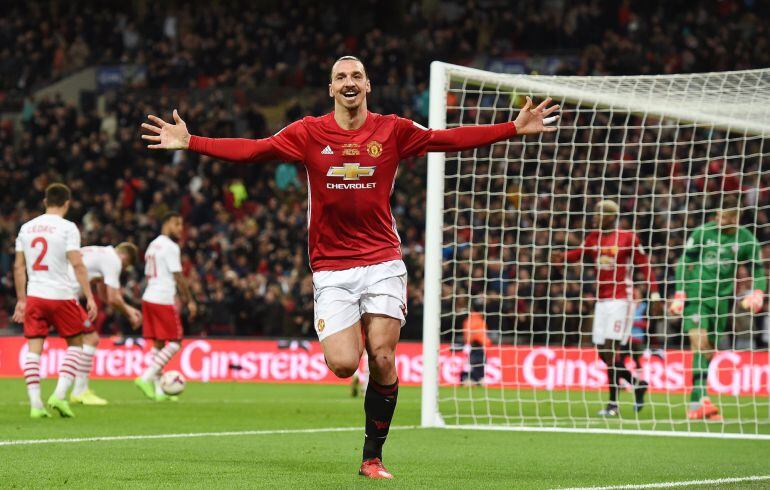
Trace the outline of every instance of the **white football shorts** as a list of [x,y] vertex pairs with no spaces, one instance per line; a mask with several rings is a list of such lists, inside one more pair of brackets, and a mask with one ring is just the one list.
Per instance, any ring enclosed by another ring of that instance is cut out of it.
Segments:
[[313,273],[314,298],[314,326],[320,341],[357,323],[364,313],[382,314],[400,320],[402,328],[405,323],[406,315],[407,278],[406,267],[401,259],[377,264],[336,271],[322,271]]
[[599,300],[596,302],[593,322],[592,340],[595,345],[604,345],[605,340],[619,340],[623,346],[628,342],[630,336],[633,323],[635,308],[635,304],[633,301],[615,299],[611,300]]

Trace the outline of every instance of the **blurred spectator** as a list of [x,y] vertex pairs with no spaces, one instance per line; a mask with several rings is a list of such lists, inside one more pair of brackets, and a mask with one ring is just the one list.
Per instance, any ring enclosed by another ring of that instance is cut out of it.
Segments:
[[[351,52],[363,57],[374,86],[369,109],[427,122],[429,62],[435,59],[485,66],[488,61],[510,57],[563,56],[558,73],[580,75],[666,73],[753,68],[770,65],[766,3],[733,0],[689,2],[574,1],[466,2],[365,2],[331,10],[301,0],[289,0],[276,7],[242,1],[208,4],[177,11],[162,3],[10,2],[0,19],[0,102],[20,110],[21,132],[0,121],[0,330],[14,304],[12,276],[13,241],[19,225],[41,210],[40,193],[50,181],[64,180],[73,188],[75,201],[70,217],[82,225],[83,244],[110,245],[129,238],[143,248],[157,233],[159,217],[169,209],[179,209],[187,224],[182,245],[184,266],[203,312],[187,331],[195,335],[313,336],[313,290],[307,258],[305,175],[295,164],[231,165],[184,152],[149,154],[136,133],[146,114],[177,107],[199,135],[262,137],[307,114],[321,114],[331,108],[325,89],[332,59]],[[549,246],[576,245],[592,199],[603,194],[618,196],[627,216],[622,225],[638,230],[662,276],[668,276],[687,231],[703,222],[705,211],[719,205],[714,190],[741,192],[748,207],[768,201],[767,140],[751,139],[741,151],[732,145],[693,145],[688,142],[724,139],[693,128],[661,134],[669,145],[656,146],[641,116],[617,117],[599,111],[591,120],[564,109],[560,139],[537,147],[516,141],[463,155],[477,160],[447,161],[444,265],[446,281],[442,284],[442,339],[453,342],[461,331],[461,309],[470,305],[485,315],[490,334],[506,342],[579,343],[590,315],[594,281],[592,267],[551,269],[545,260]],[[409,314],[403,337],[421,337],[426,170],[424,158],[402,162],[391,203],[409,273]],[[135,86],[106,92],[99,113],[49,97],[33,99],[34,90],[88,65],[117,64],[146,66],[149,74]],[[744,217],[765,245],[770,241],[770,215],[762,206]],[[139,298],[142,267],[129,273],[127,293]],[[451,93],[450,105],[477,106],[481,101],[473,95],[462,101]],[[497,118],[516,104],[504,96],[498,99]],[[621,125],[629,129],[621,146],[619,135],[604,128]],[[107,321],[107,329],[123,330],[121,321]],[[464,122],[474,122],[475,112],[468,110]],[[279,107],[268,119],[267,103]],[[449,123],[459,123],[460,114],[450,114]]]

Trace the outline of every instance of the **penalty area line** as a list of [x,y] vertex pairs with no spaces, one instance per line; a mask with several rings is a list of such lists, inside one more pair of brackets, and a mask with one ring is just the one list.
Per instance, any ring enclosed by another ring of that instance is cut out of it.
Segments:
[[592,487],[586,487],[564,488],[558,490],[610,490],[633,489],[666,488],[711,485],[716,485],[756,481],[763,481],[770,480],[770,475],[755,475],[757,476],[735,477],[728,478],[708,479],[683,481],[661,482],[645,484],[637,484],[619,485]]
[[[151,434],[146,434],[115,436],[102,436],[75,438],[63,438],[16,440],[0,440],[0,446],[14,446],[47,444],[99,442],[145,440],[174,439],[213,437],[224,437],[247,436],[305,434],[361,431],[363,432],[364,427],[336,427],[330,428],[288,429],[275,429],[234,431],[187,433]],[[390,429],[402,430],[420,428],[417,426],[394,426]]]

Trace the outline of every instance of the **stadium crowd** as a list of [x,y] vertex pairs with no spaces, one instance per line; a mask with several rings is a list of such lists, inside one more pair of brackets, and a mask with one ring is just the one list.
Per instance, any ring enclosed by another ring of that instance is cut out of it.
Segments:
[[427,67],[433,59],[471,62],[476,58],[503,58],[516,54],[551,52],[577,53],[577,63],[560,67],[561,74],[654,74],[743,69],[770,64],[767,3],[750,0],[706,0],[693,5],[689,2],[648,2],[580,0],[568,1],[424,0],[420,2],[357,2],[339,9],[303,0],[199,4],[192,8],[180,8],[166,3],[138,1],[107,5],[83,0],[63,3],[37,2],[9,2],[0,18],[0,96],[17,100],[39,87],[91,64],[145,64],[148,87],[266,86],[295,88],[324,86],[332,59],[353,52],[366,60],[370,76],[382,89],[400,94],[382,107],[389,112],[404,110],[404,100],[427,80]]
[[[23,101],[20,131],[0,123],[0,183],[0,328],[7,326],[14,299],[11,269],[14,237],[19,225],[40,210],[40,197],[47,183],[64,180],[76,194],[71,219],[82,225],[83,244],[113,244],[129,239],[143,249],[158,232],[158,220],[169,208],[181,211],[187,224],[182,245],[184,268],[203,311],[186,329],[189,335],[312,336],[312,290],[306,250],[306,192],[302,167],[293,164],[233,165],[182,152],[165,155],[148,153],[138,136],[138,125],[146,114],[177,107],[197,135],[263,137],[305,114],[322,114],[331,108],[324,92],[332,59],[353,52],[363,57],[374,86],[369,109],[426,122],[428,64],[434,59],[483,65],[486,59],[543,53],[575,54],[576,63],[565,63],[556,70],[561,74],[622,74],[687,72],[751,68],[770,64],[766,7],[752,1],[706,1],[691,9],[681,2],[648,3],[580,1],[465,2],[427,1],[421,2],[369,2],[325,10],[310,2],[268,2],[255,7],[241,1],[168,11],[161,3],[137,2],[108,8],[92,2],[49,3],[14,2],[0,18],[0,104]],[[518,143],[494,148],[489,163],[481,163],[474,172],[484,176],[500,157],[509,156],[513,163],[496,179],[460,182],[478,188],[477,197],[498,185],[509,191],[505,211],[491,216],[475,211],[450,217],[460,225],[446,233],[445,267],[461,266],[454,276],[467,279],[467,285],[445,285],[445,302],[471,293],[470,304],[446,304],[449,312],[486,305],[490,330],[534,335],[539,342],[556,341],[552,335],[582,330],[580,312],[589,313],[589,302],[579,300],[583,292],[590,296],[590,280],[576,281],[578,270],[566,268],[566,282],[543,256],[549,243],[574,245],[575,237],[564,232],[584,227],[585,201],[563,196],[599,192],[590,172],[574,174],[565,158],[554,165],[527,166]],[[634,195],[685,195],[692,175],[701,175],[710,161],[705,155],[692,169],[650,165],[650,155],[633,154],[613,168],[620,186],[636,181],[638,162],[650,167],[641,174],[667,172],[617,191],[623,208],[639,217],[633,226],[645,232],[660,281],[669,275],[677,257],[666,256],[666,244],[681,244],[686,227],[699,223],[694,200],[686,203],[630,199]],[[422,318],[422,274],[424,234],[425,162],[418,159],[403,163],[392,200],[410,276],[407,338],[419,338]],[[104,93],[103,107],[75,107],[55,98],[31,99],[34,89],[91,64],[145,65],[146,77],[123,89]],[[488,238],[501,244],[476,251],[470,241],[504,223],[518,223],[522,230]],[[251,93],[268,93],[290,101],[280,117],[268,123],[264,98],[250,98]],[[474,210],[481,204],[467,194],[447,197],[447,205]],[[141,269],[129,273],[127,296],[138,299],[142,282]],[[109,317],[106,331],[129,332],[121,319]],[[729,162],[711,173],[716,180],[737,164]],[[550,314],[564,322],[550,321],[544,330],[536,320]],[[667,209],[680,209],[673,222],[661,222]],[[443,329],[457,328],[453,314],[447,314]],[[764,210],[756,216],[760,226],[770,222]],[[741,163],[746,171],[761,164],[759,160]],[[485,256],[485,267],[470,267],[470,263]],[[519,192],[510,193],[510,182],[519,182]],[[765,179],[748,187],[768,188]],[[649,205],[669,206],[650,213]],[[544,174],[530,180],[532,168]],[[672,235],[649,230],[680,230]],[[530,13],[526,25],[518,12]],[[554,175],[572,175],[570,179],[548,178]]]

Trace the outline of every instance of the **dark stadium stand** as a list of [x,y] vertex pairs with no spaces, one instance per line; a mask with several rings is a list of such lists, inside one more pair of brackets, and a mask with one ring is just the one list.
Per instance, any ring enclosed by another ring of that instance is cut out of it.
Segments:
[[[178,107],[194,133],[210,136],[264,137],[304,114],[329,112],[331,105],[324,92],[332,59],[351,52],[363,58],[374,86],[370,110],[398,114],[426,123],[428,66],[433,59],[485,67],[510,64],[515,69],[535,70],[532,60],[547,58],[550,73],[584,75],[673,73],[743,69],[770,65],[767,7],[751,1],[708,1],[693,9],[680,8],[684,2],[570,1],[520,1],[511,9],[506,1],[473,2],[364,2],[345,9],[321,9],[308,2],[229,2],[191,8],[180,15],[166,15],[162,3],[126,2],[118,8],[90,2],[14,2],[0,19],[0,114],[19,113],[16,125],[10,116],[0,121],[0,332],[19,332],[8,321],[15,302],[12,277],[13,239],[19,226],[41,210],[40,196],[47,183],[63,180],[72,187],[76,202],[70,218],[81,225],[84,244],[114,244],[129,239],[143,249],[157,233],[159,219],[167,209],[179,209],[188,224],[182,246],[185,270],[202,309],[199,318],[185,328],[189,335],[312,337],[312,292],[306,249],[306,191],[302,167],[293,164],[233,165],[188,153],[150,154],[137,135],[145,115]],[[421,336],[425,177],[424,159],[403,162],[392,201],[409,273],[409,318],[403,337],[417,338]],[[34,98],[34,92],[87,66],[139,65],[141,75],[116,88],[99,90],[103,107],[75,106],[54,97]],[[498,320],[526,323],[533,314],[546,314],[549,308],[581,308],[577,301],[563,305],[525,299],[545,295],[548,291],[534,292],[532,280],[511,268],[493,288],[523,298],[492,310],[510,312],[513,316]],[[130,332],[122,317],[102,317],[108,332]],[[129,272],[127,295],[138,299],[142,271]],[[520,12],[529,12],[528,29],[523,28]],[[580,325],[558,326],[559,331],[580,330]],[[668,257],[654,257],[652,262],[671,263]],[[760,224],[768,223],[768,215],[761,213]],[[580,297],[579,287],[567,296]]]

